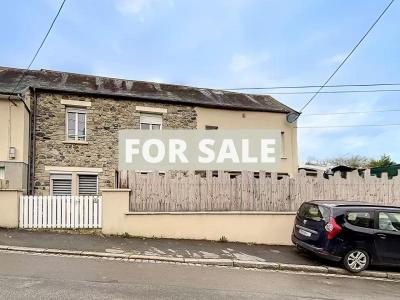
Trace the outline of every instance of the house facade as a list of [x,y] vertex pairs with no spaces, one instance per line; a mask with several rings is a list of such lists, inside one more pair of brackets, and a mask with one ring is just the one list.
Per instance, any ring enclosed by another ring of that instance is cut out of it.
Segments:
[[[11,133],[22,138],[21,154],[27,165],[25,179],[22,179],[28,193],[39,195],[60,195],[64,194],[81,195],[98,194],[102,188],[114,188],[118,166],[118,132],[122,129],[158,130],[167,129],[281,129],[282,147],[280,173],[292,175],[297,171],[297,146],[296,123],[290,124],[286,122],[286,115],[294,111],[271,97],[264,95],[255,95],[175,85],[109,78],[44,70],[28,71],[24,77],[15,96],[20,98],[17,102],[22,108],[26,103],[29,110],[24,115],[24,127],[11,129]],[[6,97],[22,75],[23,69],[0,68],[0,92]],[[4,145],[0,150],[6,153]],[[4,173],[11,172],[8,167]],[[11,105],[7,99],[6,104]]]
[[26,97],[26,101],[16,95],[7,94],[0,91],[0,180],[7,183],[5,186],[10,189],[20,190],[26,192],[28,187],[27,184],[27,179],[29,167],[29,142],[30,138],[29,134],[30,120],[30,97]]

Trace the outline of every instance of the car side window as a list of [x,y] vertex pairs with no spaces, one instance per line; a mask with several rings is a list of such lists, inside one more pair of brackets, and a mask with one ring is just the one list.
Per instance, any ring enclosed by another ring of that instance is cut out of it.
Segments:
[[400,232],[400,212],[379,212],[379,229],[382,230],[387,231]]
[[374,221],[372,213],[368,212],[348,212],[346,215],[346,221],[352,225],[365,228],[374,228]]

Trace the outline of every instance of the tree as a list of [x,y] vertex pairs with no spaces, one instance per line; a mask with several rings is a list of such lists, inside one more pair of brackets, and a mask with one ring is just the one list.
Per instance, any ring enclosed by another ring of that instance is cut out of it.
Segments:
[[379,159],[375,160],[373,159],[369,162],[368,166],[369,168],[384,167],[390,166],[396,164],[391,158],[390,155],[383,154]]
[[327,159],[321,160],[315,160],[315,159],[307,161],[307,164],[315,165],[330,166],[334,166],[343,165],[348,166],[354,168],[366,168],[369,164],[371,161],[371,159],[367,157],[360,155],[353,155],[349,156],[339,156]]
[[342,165],[354,168],[366,168],[385,167],[397,164],[391,159],[390,155],[382,154],[379,159],[375,159],[360,155],[340,156],[322,160],[317,160],[313,158],[308,160],[305,164],[314,165],[324,166],[326,167]]

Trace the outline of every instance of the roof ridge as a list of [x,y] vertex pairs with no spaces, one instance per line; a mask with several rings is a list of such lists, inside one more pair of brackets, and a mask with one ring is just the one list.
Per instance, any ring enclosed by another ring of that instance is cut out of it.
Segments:
[[[27,71],[29,72],[33,71],[40,72],[51,72],[59,74],[68,74],[82,76],[86,76],[105,79],[110,79],[124,81],[129,81],[143,83],[161,85],[174,86],[184,88],[197,89],[201,89],[211,91],[215,91],[232,94],[242,95],[255,96],[253,95],[259,96],[270,97],[274,99],[273,97],[267,94],[257,94],[240,92],[222,89],[197,86],[184,84],[172,83],[161,82],[149,81],[145,80],[131,79],[116,77],[110,77],[102,75],[98,75],[79,73],[66,71],[62,71],[46,69],[34,69]],[[24,69],[15,68],[13,69],[20,70]]]

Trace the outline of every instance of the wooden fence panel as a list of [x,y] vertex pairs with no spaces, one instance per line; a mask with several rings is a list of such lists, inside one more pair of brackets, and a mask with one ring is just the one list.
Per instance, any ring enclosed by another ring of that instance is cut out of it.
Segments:
[[[301,172],[290,178],[286,176],[280,177],[275,173],[267,174],[264,170],[257,174],[245,171],[238,175],[234,175],[224,172],[218,172],[217,176],[210,171],[206,172],[205,177],[189,172],[187,174],[179,172],[175,173],[167,172],[163,174],[153,173],[143,174],[132,171],[121,171],[119,175],[118,188],[131,188],[130,205],[130,210],[140,212],[219,211],[295,211],[304,201],[317,200],[341,200],[362,201],[376,204],[400,206],[400,177],[388,179],[386,174],[379,178],[372,176],[367,171],[362,178],[357,172],[348,173],[346,179],[342,178],[339,172],[327,179],[319,172],[316,177],[306,176],[305,172]],[[31,202],[23,204],[29,208],[36,205]]]

